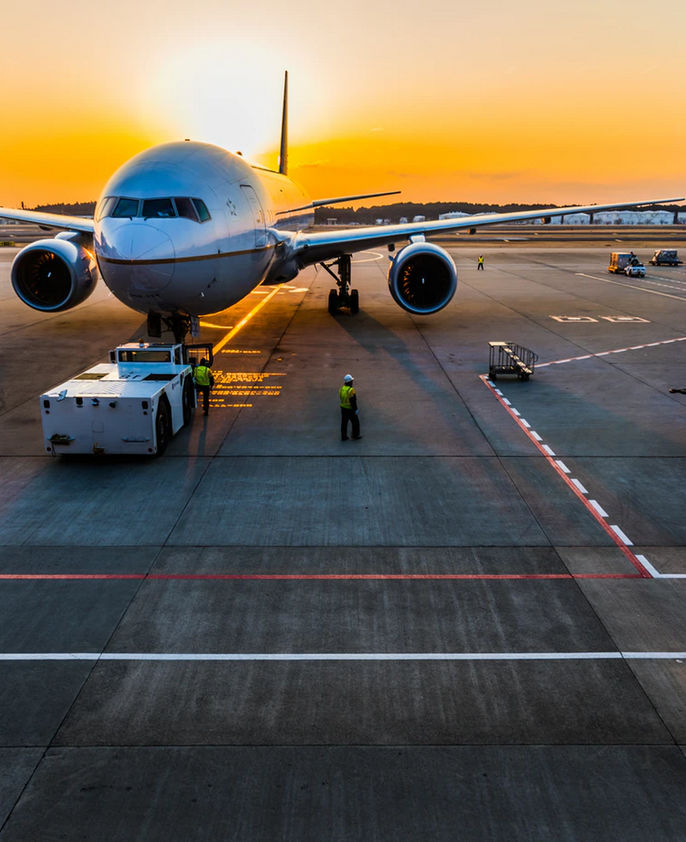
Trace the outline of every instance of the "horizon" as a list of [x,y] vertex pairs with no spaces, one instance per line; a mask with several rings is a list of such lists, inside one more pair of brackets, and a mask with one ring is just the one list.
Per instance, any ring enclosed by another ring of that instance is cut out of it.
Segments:
[[[259,22],[251,9],[218,0],[198,0],[191,19],[182,0],[170,0],[162,15],[156,6],[122,0],[116,20],[102,1],[56,9],[44,0],[15,10],[0,60],[0,73],[12,88],[12,120],[0,137],[0,201],[8,206],[54,204],[64,195],[99,195],[111,175],[134,154],[162,142],[189,137],[243,152],[257,163],[274,167],[278,151],[283,70],[288,69],[290,81],[290,174],[314,197],[400,189],[407,201],[428,203],[447,193],[469,195],[473,203],[568,205],[682,195],[686,180],[686,118],[677,108],[686,71],[686,53],[665,50],[664,20],[677,31],[686,21],[686,6],[679,0],[657,0],[648,8],[637,0],[582,0],[573,7],[552,10],[544,0],[523,0],[515,6],[487,0],[478,8],[428,0],[419,16],[409,3],[371,5],[351,0],[345,16],[307,0],[301,0],[285,20],[277,0],[266,0]],[[620,43],[639,51],[641,66],[619,67]],[[81,22],[86,13],[91,33],[107,32],[107,40],[86,36]],[[31,44],[31,64],[26,61],[26,45]]]

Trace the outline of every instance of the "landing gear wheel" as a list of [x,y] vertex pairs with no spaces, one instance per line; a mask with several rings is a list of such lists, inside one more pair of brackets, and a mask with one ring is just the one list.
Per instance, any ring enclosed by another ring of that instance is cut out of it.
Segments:
[[162,455],[166,449],[171,436],[171,414],[169,405],[166,400],[161,400],[158,407],[155,424],[156,430],[157,447],[156,454],[158,456]]
[[184,426],[189,424],[192,417],[192,412],[194,407],[193,390],[192,378],[189,374],[184,382],[182,397],[183,419]]
[[359,311],[359,294],[357,289],[352,289],[350,293],[350,310],[351,314],[357,314]]
[[328,302],[328,311],[331,315],[335,315],[338,311],[339,299],[338,293],[336,289],[331,289],[329,293]]

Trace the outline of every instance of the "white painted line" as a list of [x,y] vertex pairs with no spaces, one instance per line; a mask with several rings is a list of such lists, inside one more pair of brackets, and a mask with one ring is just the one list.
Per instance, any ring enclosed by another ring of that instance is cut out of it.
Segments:
[[610,527],[620,538],[626,546],[633,546],[633,543],[620,528],[619,526],[615,525],[610,525]]
[[678,300],[684,302],[686,299],[682,296],[671,295],[654,290],[647,289],[643,287],[611,280],[606,278],[602,278],[584,273],[575,273],[576,275],[590,278],[607,283],[638,290],[646,293],[658,295]]
[[494,389],[497,395],[498,394],[500,396],[504,395],[503,394],[501,390],[497,388]]
[[504,404],[505,403],[507,406],[511,406],[511,403],[507,398],[503,397],[502,399]]
[[582,494],[588,494],[587,490],[578,479],[574,478],[571,478],[570,481]]
[[616,651],[571,651],[567,652],[488,652],[366,653],[144,653],[63,653],[59,652],[43,653],[0,653],[0,661],[67,661],[76,660],[99,661],[201,662],[302,661],[521,661],[556,661],[641,659],[645,660],[686,659],[686,651],[667,652],[663,651],[626,652]]
[[536,441],[541,442],[542,438],[536,431],[532,430],[531,429],[530,434]]
[[566,474],[570,474],[571,472],[570,470],[565,464],[562,460],[556,459],[556,463],[561,470]]
[[551,457],[556,456],[554,452],[547,444],[543,444],[542,447],[545,452]]
[[645,555],[637,554],[636,557],[639,561],[650,574],[655,578],[662,578],[662,574],[649,562]]
[[598,513],[601,517],[605,518],[609,516],[596,500],[589,499],[589,503]]
[[530,429],[531,426],[527,420],[522,417],[520,417],[520,421],[523,426],[524,426],[528,429]]
[[513,407],[511,408],[511,412],[515,415],[519,417],[520,415],[519,411]]

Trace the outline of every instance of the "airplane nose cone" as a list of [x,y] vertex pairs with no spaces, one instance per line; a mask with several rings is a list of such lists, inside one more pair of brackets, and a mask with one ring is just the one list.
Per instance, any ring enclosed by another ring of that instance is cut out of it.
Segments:
[[128,295],[135,298],[161,292],[170,282],[174,274],[175,264],[175,251],[173,243],[167,233],[151,224],[141,223],[128,223],[113,231],[107,232],[103,238],[101,249],[101,255],[107,265],[109,275],[117,286],[128,286]]

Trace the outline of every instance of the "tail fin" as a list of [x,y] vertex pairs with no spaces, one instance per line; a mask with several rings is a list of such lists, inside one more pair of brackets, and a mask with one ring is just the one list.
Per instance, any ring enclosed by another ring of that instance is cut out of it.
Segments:
[[285,71],[282,116],[281,135],[279,165],[279,173],[283,174],[287,174],[288,166],[287,134],[288,130],[288,71]]

